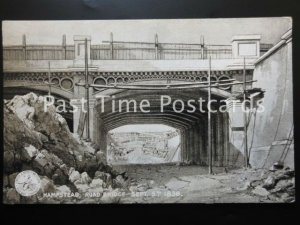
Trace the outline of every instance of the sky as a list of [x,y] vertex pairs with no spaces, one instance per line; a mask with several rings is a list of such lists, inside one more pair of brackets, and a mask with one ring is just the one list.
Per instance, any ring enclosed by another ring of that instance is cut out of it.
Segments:
[[276,18],[257,18],[223,19],[180,19],[172,20],[168,19],[160,20],[106,20],[90,21],[86,20],[78,21],[4,21],[2,25],[3,31],[3,45],[20,45],[22,42],[22,35],[26,34],[27,44],[55,44],[60,45],[62,42],[62,35],[65,34],[67,38],[67,44],[73,44],[73,35],[89,35],[92,39],[92,44],[99,44],[104,40],[109,40],[111,31],[115,41],[138,41],[153,42],[156,33],[160,42],[195,43],[200,43],[200,35],[203,35],[206,44],[230,44],[233,35],[248,34],[260,34],[262,38],[260,42],[273,44],[277,43],[285,32],[292,27],[292,19],[287,17],[278,17]]
[[175,128],[170,127],[165,125],[159,124],[139,124],[135,125],[127,125],[116,128],[110,131],[114,133],[125,132],[142,132],[140,133],[147,132],[160,132],[171,131],[175,131]]

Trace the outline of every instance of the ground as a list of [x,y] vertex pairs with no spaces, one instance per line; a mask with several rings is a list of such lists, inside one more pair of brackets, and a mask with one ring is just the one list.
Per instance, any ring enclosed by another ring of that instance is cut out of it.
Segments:
[[265,196],[259,196],[252,193],[247,186],[247,183],[260,177],[266,171],[259,169],[256,170],[252,169],[235,169],[226,174],[223,167],[214,168],[214,175],[208,175],[208,167],[192,166],[180,166],[170,164],[172,165],[144,165],[118,166],[127,171],[127,175],[132,178],[131,180],[136,186],[130,188],[130,191],[127,191],[125,196],[120,199],[120,203],[205,203],[228,203],[261,202],[274,202]]

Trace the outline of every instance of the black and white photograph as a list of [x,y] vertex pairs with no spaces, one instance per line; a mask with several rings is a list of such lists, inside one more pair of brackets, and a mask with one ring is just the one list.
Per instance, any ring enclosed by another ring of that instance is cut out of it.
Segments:
[[3,203],[8,205],[23,204],[107,204],[206,203],[295,203],[295,176],[292,49],[293,43],[293,17],[262,17],[256,18],[95,20],[2,20],[3,73]]

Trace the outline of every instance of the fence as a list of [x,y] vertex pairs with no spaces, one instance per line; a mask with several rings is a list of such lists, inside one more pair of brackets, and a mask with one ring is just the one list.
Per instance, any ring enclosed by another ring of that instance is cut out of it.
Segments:
[[71,60],[75,58],[75,50],[74,46],[69,45],[65,46],[53,45],[28,45],[26,46],[12,46],[4,47],[3,52],[3,59],[6,60],[66,60],[71,59]]
[[193,44],[171,43],[159,43],[137,42],[103,42],[109,44],[95,45],[91,45],[91,59],[96,60],[114,59],[115,60],[152,60],[156,59],[160,60],[191,59],[204,59],[210,57],[214,59],[225,59],[232,58],[232,54],[231,45],[209,45]]
[[[199,59],[206,59],[210,57],[213,59],[228,59],[232,58],[232,49],[231,45],[213,45],[193,44],[171,43],[158,43],[136,42],[104,42],[104,44],[96,45],[91,45],[90,56],[92,60],[168,60]],[[4,60],[71,60],[75,59],[75,49],[74,45],[20,45],[18,46],[6,46],[3,50],[3,56]],[[266,52],[273,45],[265,44],[261,44],[261,53]]]

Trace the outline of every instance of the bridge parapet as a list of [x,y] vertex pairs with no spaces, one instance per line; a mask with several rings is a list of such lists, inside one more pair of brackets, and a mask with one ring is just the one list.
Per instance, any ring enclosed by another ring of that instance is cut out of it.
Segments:
[[[89,65],[89,71],[110,72],[125,72],[138,71],[143,72],[168,71],[172,70],[185,71],[208,70],[208,59],[204,59],[202,60],[90,60]],[[84,71],[84,64],[78,60],[5,60],[3,64],[5,72],[44,72],[49,70],[49,61],[51,66],[51,71]],[[212,70],[229,70],[242,69],[243,59],[239,58],[240,59],[216,59],[212,60]],[[246,69],[254,69],[254,63],[257,58],[246,59]]]
[[[4,46],[3,57],[5,61],[8,60],[77,60],[84,57],[84,42],[87,37],[88,44],[88,58],[92,60],[199,60],[211,58],[214,59],[229,59],[238,58],[241,56],[245,56],[249,58],[254,57],[258,57],[272,46],[263,43],[260,49],[260,35],[246,35],[234,36],[231,45],[209,45],[204,43],[204,39],[201,39],[201,43],[163,43],[159,42],[156,34],[154,42],[132,42],[114,41],[111,34],[111,41],[105,41],[101,44],[92,45],[90,36],[75,35],[74,38],[74,43],[71,45],[67,45],[65,36],[64,35],[62,45],[26,45],[26,37],[23,36],[23,45]],[[252,52],[255,51],[255,56]]]
[[[229,79],[233,80],[242,81],[243,57],[246,58],[246,66],[247,80],[251,80],[255,60],[260,56],[260,36],[256,35],[245,35],[233,38],[232,45],[205,45],[203,38],[201,43],[195,44],[171,43],[159,43],[156,35],[154,43],[138,42],[128,42],[114,41],[111,35],[111,40],[100,45],[91,45],[91,36],[74,36],[74,45],[66,45],[66,36],[63,36],[62,45],[26,45],[26,37],[23,35],[23,44],[19,46],[4,46],[4,85],[11,86],[24,85],[29,83],[45,85],[48,80],[48,73],[51,73],[51,82],[59,89],[69,95],[79,96],[79,87],[75,87],[75,84],[84,78],[84,71],[85,41],[87,41],[88,68],[91,84],[108,85],[122,83],[155,82],[159,83],[164,82],[196,82],[207,81],[207,74],[209,62],[208,58],[212,58],[211,69],[212,81],[221,83]],[[233,87],[228,87],[224,86],[219,88],[228,91],[234,91],[240,87],[237,85]],[[93,93],[97,93],[100,89],[94,88]],[[262,49],[266,50],[266,45]]]

